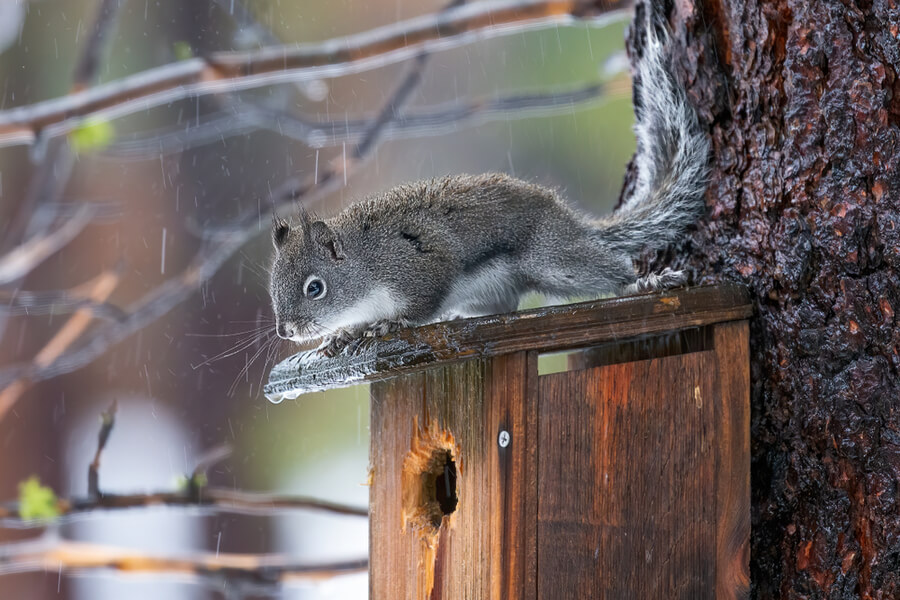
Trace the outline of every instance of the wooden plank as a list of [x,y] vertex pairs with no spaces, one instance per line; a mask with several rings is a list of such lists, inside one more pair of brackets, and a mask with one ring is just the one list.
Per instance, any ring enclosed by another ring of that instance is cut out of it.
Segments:
[[528,532],[529,536],[524,565],[526,569],[524,576],[523,593],[519,597],[523,600],[537,600],[538,564],[538,548],[537,531],[539,498],[538,485],[540,469],[539,432],[539,415],[540,391],[538,371],[538,351],[528,351],[526,363],[526,387],[525,408],[528,427],[528,447],[525,459],[530,467],[526,470],[527,482],[526,489],[530,492],[525,500],[524,507],[525,512],[524,519],[531,519],[531,527]]
[[714,421],[716,398],[716,356],[711,350],[655,359],[540,376],[538,491],[538,599],[714,598],[716,532]]
[[724,600],[741,600],[749,597],[750,519],[750,418],[749,327],[746,321],[715,325],[714,336],[720,401],[715,403],[717,474],[716,488],[717,508],[717,553],[716,598]]
[[[372,386],[370,415],[371,431],[370,443],[369,544],[370,565],[369,570],[370,599],[383,598],[386,590],[396,590],[398,598],[408,598],[417,582],[416,566],[404,563],[403,558],[416,552],[416,547],[400,547],[403,542],[409,543],[408,538],[397,539],[397,533],[403,530],[401,489],[399,482],[401,478],[402,460],[396,458],[398,452],[405,454],[411,444],[410,423],[404,412],[416,394],[420,394],[424,384],[424,377],[421,373]],[[389,486],[387,482],[397,482]]]
[[[533,549],[536,543],[536,472],[535,455],[537,448],[535,415],[526,400],[527,368],[526,352],[493,358],[490,363],[490,373],[487,386],[489,423],[485,431],[485,446],[492,449],[487,466],[491,487],[489,519],[492,542],[492,585],[490,599],[524,598],[529,573],[535,570]],[[502,430],[508,433],[506,446],[501,448],[498,435]]]
[[[372,385],[371,431],[370,546],[370,598],[377,600],[481,598],[521,598],[528,570],[536,567],[529,563],[529,550],[535,547],[535,489],[528,489],[535,479],[529,459],[534,451],[533,418],[529,418],[525,403],[526,354],[519,353],[487,360],[475,360],[392,379]],[[442,519],[438,528],[413,528],[409,523],[409,482],[404,471],[412,448],[420,448],[435,440],[453,450],[458,470],[456,485],[459,500],[455,511]],[[509,431],[510,443],[502,449],[497,442],[500,430]]]
[[633,338],[638,336],[743,319],[752,313],[746,289],[733,283],[684,289],[663,293],[632,296],[433,324],[406,330],[380,338],[365,341],[355,352],[346,352],[334,358],[321,357],[314,351],[303,352],[283,361],[272,370],[264,393],[274,403],[306,393],[384,379],[426,367],[529,350],[549,351]]

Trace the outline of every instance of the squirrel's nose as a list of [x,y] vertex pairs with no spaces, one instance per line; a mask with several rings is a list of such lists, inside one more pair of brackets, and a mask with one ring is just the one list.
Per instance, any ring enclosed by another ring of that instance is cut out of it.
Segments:
[[296,333],[296,328],[294,324],[289,322],[282,322],[277,324],[276,328],[277,334],[280,338],[285,339],[290,339],[294,337]]

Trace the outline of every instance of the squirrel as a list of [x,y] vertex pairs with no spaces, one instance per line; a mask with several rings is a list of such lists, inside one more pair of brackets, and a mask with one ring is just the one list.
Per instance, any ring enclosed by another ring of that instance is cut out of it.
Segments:
[[637,175],[632,190],[615,213],[593,220],[568,206],[555,191],[502,174],[460,175],[402,185],[354,204],[332,218],[320,221],[302,210],[294,226],[275,216],[272,231],[275,255],[271,270],[270,291],[279,337],[301,343],[324,337],[319,353],[332,357],[369,336],[381,336],[405,327],[448,319],[511,312],[525,293],[534,292],[553,298],[592,297],[667,288],[686,283],[685,273],[668,269],[639,278],[632,263],[645,248],[663,249],[705,210],[709,146],[683,88],[672,73],[665,49],[668,36],[648,22],[642,57],[637,60],[634,85],[637,147],[634,163]]

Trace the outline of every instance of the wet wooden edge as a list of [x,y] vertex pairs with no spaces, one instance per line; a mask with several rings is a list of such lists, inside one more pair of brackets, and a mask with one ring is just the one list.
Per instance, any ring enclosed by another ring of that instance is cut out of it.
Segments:
[[408,329],[384,337],[367,340],[354,352],[347,352],[332,358],[320,356],[315,350],[304,351],[284,360],[273,368],[263,393],[274,403],[308,393],[386,379],[419,369],[475,358],[491,357],[519,351],[553,351],[748,318],[753,312],[746,288],[732,282],[649,294],[634,295],[433,324]]

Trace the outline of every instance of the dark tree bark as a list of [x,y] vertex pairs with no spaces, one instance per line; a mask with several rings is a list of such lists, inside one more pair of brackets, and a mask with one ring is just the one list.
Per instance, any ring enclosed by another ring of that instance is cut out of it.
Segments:
[[752,328],[752,516],[751,577],[754,598],[900,598],[900,336],[895,313],[900,312],[900,2],[896,0],[733,0],[678,0],[668,9],[678,70],[713,142],[713,172],[708,194],[709,214],[685,243],[668,256],[653,258],[656,269],[664,263],[691,269],[697,282],[734,279],[750,287],[757,309]]

